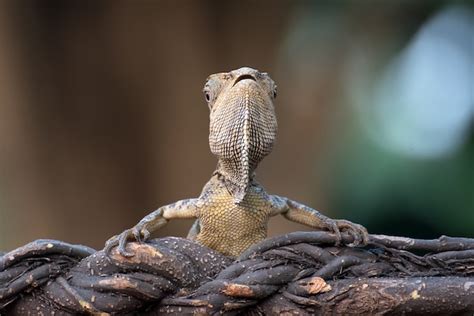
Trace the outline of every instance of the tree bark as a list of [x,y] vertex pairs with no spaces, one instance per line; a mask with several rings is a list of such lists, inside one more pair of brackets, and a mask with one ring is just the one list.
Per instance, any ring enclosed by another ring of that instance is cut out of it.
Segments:
[[424,240],[371,234],[369,246],[356,248],[344,246],[352,242],[352,237],[343,234],[343,245],[335,246],[336,236],[326,232],[296,232],[268,239],[250,248],[235,260],[224,256],[189,240],[172,237],[152,240],[146,243],[129,243],[127,249],[136,255],[129,258],[122,257],[114,250],[109,254],[86,247],[50,240],[38,240],[0,256],[0,313],[23,315],[31,312],[47,314],[55,313],[64,315],[81,313],[100,314],[125,314],[136,312],[146,315],[220,314],[231,315],[327,315],[331,314],[394,315],[472,315],[474,311],[474,239],[445,237],[433,240]]

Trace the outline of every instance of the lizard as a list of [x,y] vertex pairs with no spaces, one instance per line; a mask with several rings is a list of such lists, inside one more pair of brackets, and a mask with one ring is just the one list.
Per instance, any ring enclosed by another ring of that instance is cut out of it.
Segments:
[[171,219],[196,218],[188,234],[188,238],[230,257],[236,257],[252,245],[266,238],[268,222],[271,216],[283,215],[286,219],[309,226],[315,229],[334,232],[338,245],[341,240],[341,232],[350,233],[354,238],[351,246],[366,245],[368,241],[368,232],[363,226],[346,220],[331,219],[312,208],[282,196],[268,194],[255,178],[255,170],[264,157],[271,152],[276,139],[277,125],[275,110],[273,103],[277,95],[277,86],[267,73],[246,67],[231,71],[213,74],[207,78],[203,91],[210,113],[209,143],[211,152],[218,157],[217,167],[198,198],[185,199],[159,208],[145,217],[134,226],[118,235],[111,237],[106,243],[104,250],[108,254],[116,245],[119,253],[127,258],[134,255],[127,250],[126,244],[132,240],[142,242],[147,240],[152,232],[162,227]]

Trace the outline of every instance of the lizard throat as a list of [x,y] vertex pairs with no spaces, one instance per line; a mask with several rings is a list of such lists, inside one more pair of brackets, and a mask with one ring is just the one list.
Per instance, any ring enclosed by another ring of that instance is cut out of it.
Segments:
[[250,147],[251,143],[250,134],[251,132],[249,103],[250,99],[248,90],[245,96],[244,109],[243,139],[242,144],[241,165],[239,186],[238,190],[234,196],[235,203],[240,203],[244,198],[246,194],[249,182],[250,172],[251,172],[250,167],[249,161],[250,157]]
[[222,182],[225,186],[230,195],[232,196],[235,204],[240,204],[245,198],[248,189],[250,185],[254,180],[255,174],[254,170],[249,171],[249,175],[244,187],[239,180],[239,175],[237,174],[235,169],[228,167],[234,164],[234,163],[224,159],[219,159],[218,164],[216,170],[213,174],[218,176],[218,177]]
[[236,204],[240,203],[245,199],[254,171],[262,159],[271,152],[276,135],[277,125],[273,105],[270,100],[258,87],[255,82],[244,78],[223,98],[211,113],[210,121],[210,133],[209,142],[211,150],[218,158],[219,162],[216,172],[223,176],[228,190],[233,197]]

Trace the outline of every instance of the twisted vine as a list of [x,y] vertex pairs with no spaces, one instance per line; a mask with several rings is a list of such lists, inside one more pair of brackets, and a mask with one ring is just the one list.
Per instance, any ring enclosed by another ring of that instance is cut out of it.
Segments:
[[[335,236],[326,232],[296,232],[267,239],[244,252],[240,257],[234,260],[189,240],[172,237],[152,240],[144,244],[130,243],[127,248],[136,255],[126,259],[113,250],[110,256],[87,247],[53,240],[38,240],[0,256],[0,313],[22,315],[32,311],[45,314],[128,314],[134,312],[147,315],[220,314],[277,315],[286,313],[313,314],[385,314],[389,313],[460,314],[474,312],[474,239],[445,237],[432,240],[425,240],[378,235],[370,235],[370,245],[362,248],[335,246]],[[345,234],[343,244],[351,243],[352,237]]]

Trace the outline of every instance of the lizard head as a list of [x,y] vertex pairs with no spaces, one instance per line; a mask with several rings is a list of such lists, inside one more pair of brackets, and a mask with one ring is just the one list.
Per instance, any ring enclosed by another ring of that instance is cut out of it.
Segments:
[[224,176],[230,192],[233,196],[236,203],[240,203],[244,198],[256,167],[263,158],[270,153],[276,138],[277,124],[273,102],[276,96],[276,85],[267,73],[263,73],[251,68],[245,67],[226,73],[219,73],[209,76],[204,87],[205,98],[210,110],[210,128],[209,141],[211,152],[218,157],[219,161],[217,172]]

